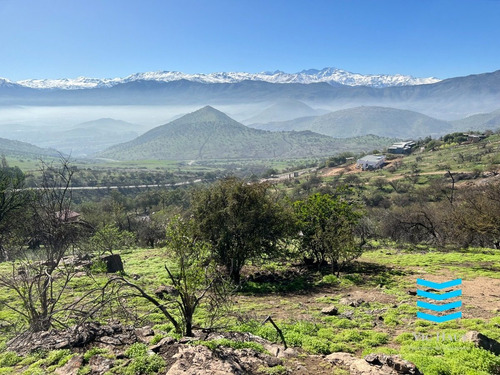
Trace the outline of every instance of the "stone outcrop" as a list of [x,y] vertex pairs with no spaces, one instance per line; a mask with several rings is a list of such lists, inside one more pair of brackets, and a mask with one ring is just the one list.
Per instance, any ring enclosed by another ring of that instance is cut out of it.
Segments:
[[500,344],[499,342],[484,335],[476,331],[469,331],[462,337],[462,341],[475,343],[474,344],[478,347],[489,351],[497,355],[500,355]]
[[119,254],[112,254],[108,255],[102,255],[99,260],[103,261],[106,265],[106,272],[108,273],[112,273],[123,272],[124,268],[122,260]]
[[175,361],[170,367],[166,373],[168,375],[221,375],[252,374],[257,373],[258,368],[267,367],[274,367],[281,363],[277,358],[248,349],[235,349],[224,347],[220,347],[213,351],[203,346],[191,346],[187,345],[180,348],[178,353],[172,357]]
[[334,365],[339,366],[349,371],[351,375],[421,375],[421,373],[414,364],[401,358],[396,355],[374,354],[367,355],[364,359],[360,359],[349,353],[334,353],[325,357],[326,360]]
[[[197,331],[194,338],[186,337],[179,340],[169,337],[164,338],[154,345],[149,345],[148,351],[151,355],[156,354],[162,357],[167,364],[161,374],[178,375],[231,375],[254,374],[263,369],[277,366],[282,364],[282,358],[291,358],[297,356],[296,349],[283,350],[283,348],[257,336],[247,333],[230,332],[208,333]],[[136,328],[129,326],[124,326],[116,322],[104,325],[93,322],[63,330],[55,330],[47,332],[27,333],[21,335],[7,343],[8,349],[14,351],[20,355],[24,355],[40,350],[71,349],[75,354],[65,365],[54,372],[59,375],[77,375],[78,371],[83,365],[87,365],[93,375],[102,375],[113,370],[117,359],[121,359],[120,366],[132,360],[124,354],[128,347],[137,342],[149,344],[155,333],[150,327]],[[216,340],[225,338],[234,341],[253,342],[261,344],[265,350],[264,354],[257,350],[248,348],[242,349],[220,346],[212,350],[202,345],[196,345],[196,340]],[[95,346],[107,349],[114,354],[112,358],[98,354],[91,357],[87,364],[83,359],[83,353]]]
[[96,322],[92,322],[62,330],[54,330],[46,332],[26,332],[9,341],[7,345],[8,350],[12,350],[21,355],[27,354],[39,350],[48,350],[63,349],[82,348],[92,343],[93,344],[99,343],[104,345],[119,346],[130,345],[138,341],[138,336],[134,327],[128,326],[124,326],[118,323],[114,323],[103,325]]

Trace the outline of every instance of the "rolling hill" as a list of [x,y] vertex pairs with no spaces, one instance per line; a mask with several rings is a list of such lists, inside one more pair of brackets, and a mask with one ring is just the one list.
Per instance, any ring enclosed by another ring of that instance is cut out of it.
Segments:
[[500,109],[490,113],[478,114],[466,117],[466,118],[454,121],[451,122],[455,129],[460,130],[495,130],[500,128]]
[[140,133],[140,126],[123,121],[109,118],[103,118],[78,124],[73,126],[68,129],[54,129],[50,130],[32,129],[23,133],[23,140],[34,143],[41,147],[53,148],[76,157],[85,157],[91,154],[102,151],[111,146],[120,143],[129,141],[137,137]]
[[46,156],[51,156],[56,157],[60,155],[56,150],[52,149],[41,148],[33,145],[29,143],[19,141],[0,138],[0,154],[2,155],[16,157],[29,157],[34,158]]
[[368,141],[362,142],[358,140],[336,140],[330,137],[309,131],[291,132],[271,132],[249,128],[234,120],[209,105],[165,125],[157,127],[129,142],[114,146],[98,154],[97,157],[121,160],[141,160],[148,159],[171,160],[233,159],[292,158],[329,155],[348,150],[354,151],[367,150],[390,144],[392,140],[369,136]]
[[392,108],[378,107],[358,107],[337,111],[320,116],[300,118],[288,121],[254,125],[260,129],[277,131],[292,130],[308,130],[337,138],[345,138],[373,134],[384,137],[405,138],[416,138],[428,136],[437,136],[445,134],[453,130],[452,125],[445,121],[435,119],[417,112]]
[[329,112],[325,110],[317,110],[298,100],[283,100],[272,105],[256,115],[241,122],[246,125],[256,123],[265,123],[279,121],[285,121],[303,117],[322,115]]

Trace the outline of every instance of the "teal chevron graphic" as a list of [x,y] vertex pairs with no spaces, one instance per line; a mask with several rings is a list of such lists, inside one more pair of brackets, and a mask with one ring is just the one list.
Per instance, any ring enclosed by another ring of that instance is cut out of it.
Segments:
[[417,306],[419,307],[428,309],[433,311],[440,312],[463,306],[462,305],[462,301],[457,301],[450,303],[442,305],[439,305],[428,303],[421,301],[417,301]]
[[462,280],[460,279],[451,280],[446,282],[441,283],[437,283],[422,279],[417,279],[417,285],[418,285],[439,290],[444,289],[451,288],[458,285],[461,285]]
[[453,291],[445,293],[439,294],[418,290],[417,291],[417,295],[423,297],[425,297],[431,299],[440,301],[460,296],[462,295],[462,291],[460,290]]
[[[436,293],[417,289],[417,296],[436,301],[444,301],[452,298],[459,297],[463,294],[461,289],[440,293]],[[423,301],[417,301],[417,307],[429,310],[435,312],[443,312],[462,307],[462,301],[457,301],[441,304],[431,303]],[[462,279],[457,279],[439,283],[434,282],[422,279],[417,279],[417,285],[423,287],[431,288],[435,290],[440,290],[452,288],[462,284]],[[457,319],[462,317],[462,312],[455,312],[440,316],[422,312],[417,312],[417,317],[423,319],[438,323],[446,322],[452,320]]]
[[431,321],[438,323],[441,323],[460,318],[462,317],[462,312],[458,312],[442,316],[436,316],[429,314],[418,312],[417,313],[417,317],[423,319]]

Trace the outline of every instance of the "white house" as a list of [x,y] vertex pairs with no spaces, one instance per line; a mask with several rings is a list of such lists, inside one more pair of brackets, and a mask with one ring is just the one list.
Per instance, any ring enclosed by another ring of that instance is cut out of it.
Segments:
[[373,169],[377,169],[381,168],[384,164],[386,159],[384,155],[368,155],[357,160],[357,166],[358,168],[362,168],[364,170]]

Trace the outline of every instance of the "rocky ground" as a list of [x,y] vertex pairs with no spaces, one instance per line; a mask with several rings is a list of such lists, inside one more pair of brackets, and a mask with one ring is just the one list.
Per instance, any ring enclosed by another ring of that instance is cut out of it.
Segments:
[[[171,337],[164,337],[154,344],[150,344],[156,333],[149,326],[139,329],[113,322],[108,324],[89,323],[64,330],[35,333],[25,333],[8,342],[7,347],[19,355],[27,355],[34,352],[61,349],[70,349],[74,354],[65,364],[54,371],[55,374],[66,375],[90,374],[94,375],[111,374],[114,368],[125,368],[128,362],[133,361],[125,349],[136,343],[147,344],[146,356],[159,356],[165,361],[160,374],[177,375],[274,374],[318,374],[347,373],[357,375],[379,375],[402,374],[417,375],[421,373],[415,365],[395,355],[371,354],[361,358],[349,353],[335,353],[328,355],[307,355],[301,349],[283,347],[248,333],[227,332],[221,333],[196,331],[196,337],[186,337],[178,340]],[[496,354],[500,355],[500,343],[476,332],[470,332],[463,338]],[[239,349],[222,345],[212,348],[198,343],[203,342],[221,342],[220,340],[239,343],[255,343],[262,347],[263,351],[251,347]],[[27,370],[19,365],[16,369],[21,373]],[[96,354],[91,356],[87,354],[92,347]],[[345,372],[334,372],[336,369]]]

